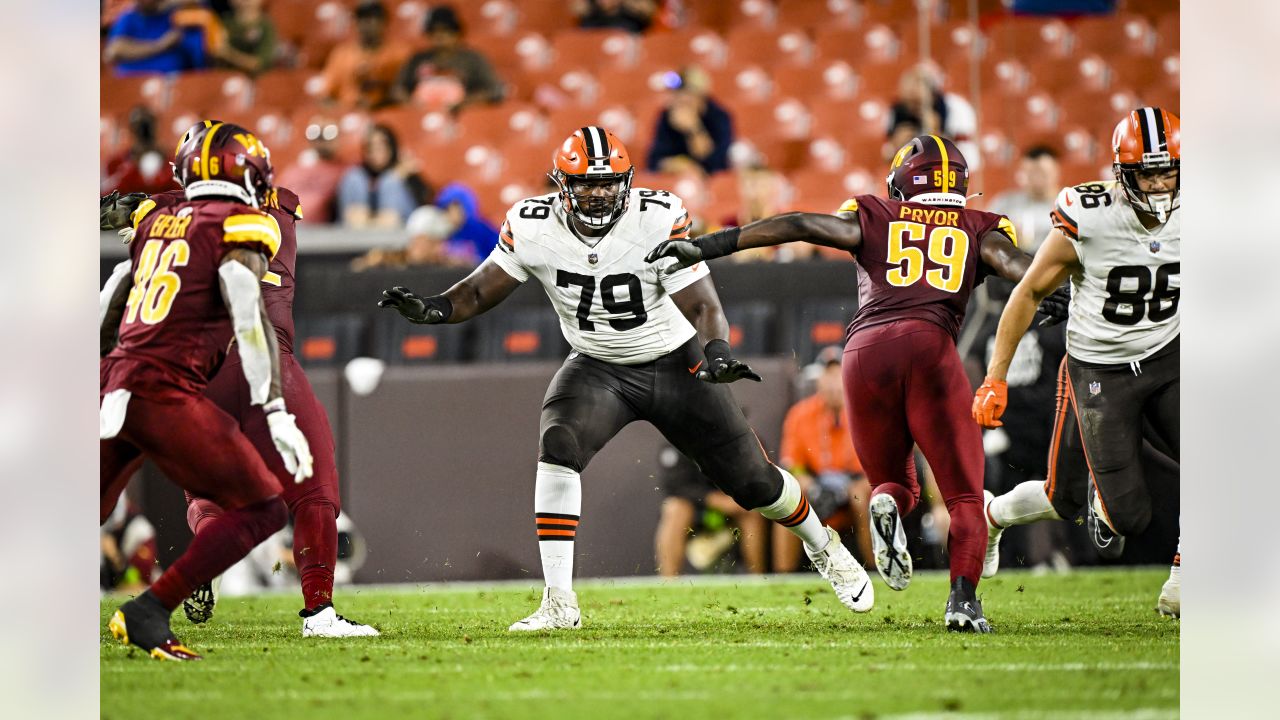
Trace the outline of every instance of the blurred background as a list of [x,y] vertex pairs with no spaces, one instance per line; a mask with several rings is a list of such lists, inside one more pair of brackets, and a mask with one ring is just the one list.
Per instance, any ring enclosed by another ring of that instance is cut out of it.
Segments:
[[[554,146],[579,126],[601,124],[624,140],[637,166],[636,186],[669,189],[684,198],[699,233],[790,210],[831,212],[850,194],[883,193],[888,160],[901,142],[926,131],[957,140],[971,167],[972,206],[1009,214],[1028,253],[1044,238],[1054,197],[1062,186],[1111,177],[1108,141],[1115,122],[1133,107],[1155,103],[1180,114],[1178,0],[480,0],[450,3],[397,0],[108,0],[102,3],[101,190],[156,192],[174,188],[168,164],[178,137],[197,120],[210,117],[251,127],[271,150],[277,183],[301,195],[295,348],[331,417],[343,481],[345,576],[354,583],[538,577],[538,556],[531,515],[538,410],[546,384],[568,350],[540,287],[524,287],[489,315],[459,326],[414,326],[375,306],[381,290],[396,284],[431,293],[442,291],[484,260],[510,203],[550,191],[545,175]],[[775,461],[797,472],[813,504],[864,562],[866,483],[845,431],[838,373],[829,373],[858,298],[852,258],[797,245],[776,252],[740,253],[713,266],[736,348],[765,378],[764,384],[733,388]],[[799,570],[803,554],[717,492],[648,426],[631,426],[584,472],[584,510],[578,538],[579,576]],[[986,436],[989,489],[997,493],[1043,475],[1052,422],[1054,378],[1065,347],[1060,327],[1028,332],[1010,375],[1013,423]],[[103,535],[103,587],[143,583],[189,539],[182,496],[147,466]],[[1038,524],[1005,532],[1003,565],[1056,573],[1098,561],[1077,523]],[[1177,538],[1178,468],[1150,452],[1149,476],[1163,509],[1143,537],[1132,538],[1120,562],[1166,564]],[[977,386],[1009,285],[996,279],[976,292],[958,344]],[[911,539],[923,566],[944,566],[945,509],[933,502],[910,518]],[[242,569],[246,588],[288,584],[287,531]],[[102,278],[127,252],[113,233],[101,237]]]

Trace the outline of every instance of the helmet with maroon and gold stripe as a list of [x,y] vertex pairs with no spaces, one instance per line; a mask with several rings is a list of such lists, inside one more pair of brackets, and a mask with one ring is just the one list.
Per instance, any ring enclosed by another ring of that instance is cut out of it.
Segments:
[[205,119],[196,123],[186,130],[180,138],[176,145],[174,152],[174,157],[170,162],[172,172],[175,182],[182,186],[182,180],[179,178],[178,167],[176,160],[178,154],[186,143],[199,132],[210,127],[215,124],[221,124],[223,121],[212,119]]
[[889,198],[894,200],[959,207],[966,206],[969,176],[967,163],[963,155],[951,140],[934,135],[919,135],[898,150],[893,159],[889,174],[886,179]]
[[232,197],[256,208],[261,207],[272,187],[273,172],[269,152],[265,145],[246,129],[235,124],[212,122],[206,127],[197,127],[177,150],[174,161],[175,178],[184,189],[187,199],[214,196]]
[[[1132,111],[1116,126],[1112,136],[1113,164],[1114,173],[1129,201],[1136,209],[1154,215],[1163,222],[1167,216],[1179,207],[1180,195],[1180,121],[1176,115],[1160,107],[1143,107]],[[1142,190],[1139,180],[1145,175],[1165,174],[1170,172],[1176,173],[1173,189],[1153,192]]]
[[609,228],[619,220],[628,208],[634,169],[629,153],[618,138],[610,132],[598,126],[587,126],[575,131],[556,150],[553,157],[553,169],[550,176],[558,187],[565,212],[587,228],[599,230]]

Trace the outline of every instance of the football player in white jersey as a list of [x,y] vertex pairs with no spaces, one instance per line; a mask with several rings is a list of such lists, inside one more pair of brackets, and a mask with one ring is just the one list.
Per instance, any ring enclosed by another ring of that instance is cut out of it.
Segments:
[[[1122,536],[1143,531],[1151,519],[1151,500],[1139,461],[1145,421],[1155,444],[1178,461],[1180,434],[1179,410],[1180,182],[1180,125],[1178,117],[1162,108],[1144,107],[1133,111],[1117,125],[1112,138],[1115,181],[1090,183],[1062,190],[1052,215],[1054,226],[1002,314],[985,382],[976,393],[972,414],[983,427],[996,427],[1007,402],[1005,377],[1017,345],[1033,316],[1037,302],[1070,277],[1072,291],[1067,330],[1067,385],[1093,481],[1088,491],[1089,521],[1097,535],[1109,532]],[[1059,517],[1040,482],[1025,483],[988,504],[987,517],[995,537],[1003,526]],[[1161,614],[1180,616],[1180,549],[1156,605]]]
[[546,587],[539,610],[510,626],[512,631],[579,628],[580,613],[572,587],[573,547],[581,509],[581,473],[594,455],[628,423],[646,419],[742,507],[752,509],[790,529],[803,540],[807,554],[843,604],[858,613],[871,609],[874,596],[868,576],[831,529],[822,525],[792,475],[770,463],[726,384],[744,378],[761,380],[749,367],[733,358],[727,341],[729,328],[705,263],[669,275],[644,260],[647,253],[664,240],[688,237],[690,220],[679,198],[666,191],[632,188],[633,166],[626,148],[613,134],[592,125],[575,131],[555,152],[552,176],[560,191],[518,202],[508,212],[496,249],[478,269],[440,296],[420,297],[400,286],[384,292],[380,306],[393,307],[414,323],[460,323],[493,308],[530,277],[539,281],[559,316],[562,331],[573,350],[547,390],[541,417],[534,514]]

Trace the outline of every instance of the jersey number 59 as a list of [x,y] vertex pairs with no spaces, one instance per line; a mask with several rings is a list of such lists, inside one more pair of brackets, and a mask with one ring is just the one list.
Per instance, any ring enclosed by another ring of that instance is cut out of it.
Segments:
[[925,240],[925,225],[917,222],[895,221],[889,224],[887,263],[899,265],[886,271],[886,279],[892,286],[905,287],[913,285],[923,277],[930,286],[948,293],[955,293],[959,291],[963,283],[969,247],[969,235],[960,229],[948,226],[936,226],[928,235],[927,253],[929,261],[938,266],[925,272],[925,252],[913,245]]

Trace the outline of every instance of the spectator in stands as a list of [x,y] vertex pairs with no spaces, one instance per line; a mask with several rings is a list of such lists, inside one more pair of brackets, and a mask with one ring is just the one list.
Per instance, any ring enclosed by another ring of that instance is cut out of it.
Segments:
[[285,167],[276,178],[276,184],[293,190],[299,197],[308,223],[332,223],[337,216],[336,209],[337,188],[347,168],[338,159],[338,139],[341,132],[336,120],[322,114],[311,119],[304,132],[309,145],[299,156],[295,162]]
[[[655,558],[659,576],[672,577],[681,574],[687,552],[692,565],[700,570],[710,567],[734,545],[735,534],[741,539],[740,550],[743,562],[749,572],[762,573],[766,571],[765,542],[768,524],[762,516],[742,508],[727,495],[714,487],[695,464],[672,447],[666,446],[659,453],[660,484],[664,497],[655,538]],[[736,533],[725,525],[726,521],[737,529]],[[694,540],[689,539],[696,532]]]
[[390,103],[399,71],[409,56],[409,48],[395,39],[387,39],[388,14],[384,5],[376,0],[362,0],[355,10],[357,37],[340,44],[331,51],[324,70],[325,96],[345,106],[355,106],[366,109],[376,109]]
[[709,174],[729,168],[729,150],[734,138],[732,120],[728,112],[709,95],[711,78],[698,66],[689,66],[679,73],[669,73],[667,84],[671,91],[670,100],[658,119],[647,163],[650,170],[665,172],[677,172],[693,163]]
[[128,120],[128,130],[131,140],[129,146],[106,161],[101,182],[103,193],[118,189],[121,193],[140,192],[151,194],[176,188],[168,160],[168,155],[158,144],[156,137],[156,117],[146,106],[138,106],[131,110]]
[[269,16],[264,11],[264,0],[230,0],[231,11],[221,16],[226,32],[226,39],[217,52],[218,58],[222,65],[254,76],[269,69],[275,64],[278,48],[278,41],[275,27]]
[[117,75],[123,76],[150,73],[168,73],[205,68],[208,62],[205,33],[199,25],[175,21],[175,11],[163,0],[138,0],[133,9],[122,13],[109,31],[104,54],[104,61],[114,66]]
[[653,0],[574,0],[570,9],[578,20],[578,26],[583,29],[618,29],[633,33],[643,33],[650,27],[659,4]]
[[991,201],[989,210],[1009,217],[1014,224],[1019,238],[1019,246],[1029,254],[1033,254],[1051,229],[1050,214],[1054,207],[1056,196],[1061,188],[1059,159],[1056,150],[1046,145],[1035,145],[1025,150],[1015,177],[1018,189],[1002,192]]
[[448,238],[449,243],[457,248],[457,252],[466,252],[472,264],[477,265],[490,255],[497,243],[498,230],[494,225],[482,217],[479,210],[477,197],[474,191],[463,183],[453,182],[444,186],[436,196],[435,206],[445,211],[453,229]]
[[[826,523],[847,511],[856,541],[855,552],[865,565],[872,561],[868,516],[870,488],[853,446],[847,423],[841,365],[843,350],[838,345],[823,348],[806,373],[815,376],[815,393],[797,403],[788,411],[782,431],[780,463],[795,476],[814,510]],[[779,526],[775,526],[773,537],[773,571],[778,572],[795,572],[800,558],[800,542]]]
[[447,107],[454,113],[473,103],[499,103],[505,95],[505,87],[488,60],[481,52],[464,44],[464,28],[453,7],[448,5],[440,5],[432,8],[425,21],[424,31],[429,39],[429,47],[411,56],[400,72],[396,88],[397,98],[402,101],[411,100],[428,107]]
[[352,228],[380,227],[393,228],[402,226],[412,211],[427,202],[430,190],[418,172],[416,162],[407,157],[401,157],[394,132],[386,126],[374,125],[368,130],[362,146],[362,158],[360,164],[351,167],[344,173],[338,187],[338,205],[343,224]]
[[899,97],[891,109],[888,127],[890,134],[905,119],[913,120],[921,129],[921,133],[945,136],[955,141],[968,162],[970,169],[976,169],[980,160],[977,146],[974,140],[976,136],[976,113],[972,105],[961,96],[944,91],[941,71],[933,63],[923,62],[908,69],[900,80]]
[[470,246],[451,243],[448,238],[454,230],[454,226],[447,212],[433,206],[423,206],[412,212],[406,224],[408,238],[404,246],[399,248],[375,248],[352,262],[351,269],[358,272],[374,268],[404,268],[414,266],[443,266],[454,267],[475,265]]

